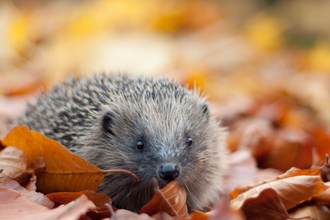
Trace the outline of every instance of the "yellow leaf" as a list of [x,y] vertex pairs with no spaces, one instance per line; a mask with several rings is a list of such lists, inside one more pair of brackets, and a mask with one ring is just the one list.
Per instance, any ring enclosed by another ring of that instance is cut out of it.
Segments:
[[330,72],[330,46],[328,43],[324,42],[321,42],[317,44],[316,45],[310,52],[308,58],[311,70],[312,69],[317,69],[315,70]]
[[264,13],[261,13],[251,19],[247,24],[245,30],[246,34],[260,49],[267,50],[274,50],[280,48],[283,44],[282,33],[284,28],[280,21]]

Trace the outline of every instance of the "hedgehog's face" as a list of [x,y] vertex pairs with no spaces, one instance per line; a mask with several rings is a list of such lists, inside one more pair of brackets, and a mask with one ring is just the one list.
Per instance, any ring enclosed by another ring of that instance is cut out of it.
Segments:
[[[108,149],[111,163],[106,167],[100,167],[104,169],[125,169],[130,171],[137,175],[141,181],[139,187],[144,184],[150,188],[151,178],[156,178],[162,188],[169,182],[175,180],[185,187],[188,194],[188,203],[194,204],[206,201],[192,201],[198,199],[198,193],[204,193],[203,187],[209,187],[211,179],[214,178],[215,172],[219,172],[219,166],[214,163],[221,163],[219,160],[219,142],[220,130],[214,119],[210,118],[207,104],[198,102],[194,100],[189,102],[177,103],[170,105],[158,105],[155,103],[144,103],[127,107],[127,102],[125,107],[117,106],[105,112],[101,121],[103,136],[103,141]],[[100,157],[108,157],[105,154]],[[99,159],[103,161],[107,158]],[[190,195],[192,191],[194,195]],[[197,206],[195,208],[202,208]]]

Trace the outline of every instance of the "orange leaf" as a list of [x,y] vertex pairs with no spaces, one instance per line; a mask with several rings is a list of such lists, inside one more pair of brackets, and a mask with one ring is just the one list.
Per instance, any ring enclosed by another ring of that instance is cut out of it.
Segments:
[[254,219],[263,220],[274,219],[285,220],[289,218],[289,217],[288,213],[283,204],[280,198],[274,189],[270,188],[267,188],[258,193],[256,197],[251,197],[245,200],[241,208],[245,215],[247,219]]
[[87,191],[75,192],[60,192],[47,194],[46,197],[53,201],[57,203],[57,205],[67,204],[75,200],[81,196],[82,195],[86,195],[88,198],[90,200],[96,205],[98,209],[100,208],[104,208],[104,204],[107,203],[111,204],[112,202],[110,198],[106,195],[105,194],[101,194],[95,193],[96,192],[89,190],[85,190]]
[[274,140],[267,143],[274,146],[267,156],[263,160],[259,160],[259,166],[263,168],[268,168],[270,167],[284,171],[285,171],[291,167],[307,168],[311,167],[312,163],[312,150],[314,147],[313,139],[305,132],[299,129],[283,129],[279,131]]
[[181,185],[174,181],[171,182],[164,187],[160,190],[156,179],[153,179],[155,194],[151,201],[147,204],[141,209],[140,213],[146,213],[151,216],[159,212],[165,212],[172,216],[179,217],[184,217],[188,216],[186,203],[186,199],[187,195],[184,189]]
[[317,174],[320,174],[321,167],[314,169],[302,169],[304,170],[294,167],[293,167],[283,174],[280,175],[274,178],[269,180],[256,183],[251,185],[241,186],[237,187],[235,190],[230,193],[230,197],[233,198],[235,198],[242,193],[247,191],[253,188],[264,184],[273,182],[278,180],[301,175],[313,176]]
[[206,220],[210,218],[212,216],[213,212],[212,211],[210,212],[206,212],[208,213],[201,212],[197,210],[193,210],[191,216],[191,220]]
[[300,206],[292,212],[289,213],[290,219],[293,218],[301,220],[320,220],[329,219],[330,212],[329,212],[328,208],[325,207],[321,205],[315,205],[305,204],[307,205]]
[[303,176],[298,176],[282,179],[261,185],[251,189],[241,194],[231,201],[232,206],[238,209],[242,206],[246,199],[248,199],[252,197],[256,197],[261,191],[267,188],[273,188],[277,192],[281,199],[286,209],[290,209],[303,202],[311,199],[311,197],[321,193],[329,187],[325,185],[322,180],[319,176],[309,176],[301,175]]
[[[43,156],[46,165],[46,169],[44,169],[36,176],[38,177],[37,186],[38,190],[46,194],[48,193],[62,191],[77,191],[90,190],[97,191],[99,185],[102,181],[106,173],[113,172],[117,172],[115,171],[104,171],[95,166],[92,165],[78,156],[72,153],[56,141],[48,138],[40,133],[34,131],[30,131],[27,126],[16,126],[6,137],[2,143],[6,146],[15,146],[23,150],[27,157],[30,166],[32,162]],[[126,171],[116,171],[118,172],[124,172]]]
[[325,159],[325,155],[327,154],[330,155],[330,147],[329,149],[330,143],[330,135],[326,128],[324,128],[320,126],[315,126],[311,128],[310,127],[310,132],[315,138],[316,143],[315,144],[316,147],[315,148],[317,153],[321,160]]
[[[329,206],[330,204],[330,188],[327,189],[323,192],[322,193],[317,195],[313,197],[313,200],[320,203],[325,204]],[[325,185],[328,185],[326,186],[330,187],[330,182],[326,182]]]

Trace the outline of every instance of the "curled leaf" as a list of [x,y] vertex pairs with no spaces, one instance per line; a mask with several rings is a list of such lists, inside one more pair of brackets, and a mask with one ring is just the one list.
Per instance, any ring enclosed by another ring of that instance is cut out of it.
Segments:
[[174,181],[171,182],[164,187],[160,190],[157,180],[153,178],[153,182],[155,194],[151,201],[141,209],[140,213],[146,213],[151,216],[159,212],[165,212],[172,216],[179,217],[184,217],[188,216],[186,202],[187,193],[181,185]]
[[231,201],[232,206],[238,209],[242,206],[246,199],[248,199],[252,197],[256,197],[262,191],[267,188],[271,188],[275,190],[279,196],[282,202],[287,210],[305,201],[310,200],[314,196],[321,193],[329,187],[325,185],[322,180],[319,176],[308,176],[304,175],[302,176],[297,176],[279,180],[272,182],[263,184],[249,190],[241,194]]
[[301,169],[294,167],[293,167],[283,174],[280,175],[276,177],[266,181],[262,181],[254,184],[242,186],[237,187],[235,190],[230,193],[231,198],[235,198],[242,193],[247,191],[253,188],[264,184],[269,183],[283,179],[291,177],[303,175],[312,176],[319,174],[322,167],[317,168],[313,169]]
[[285,220],[289,218],[289,217],[288,213],[281,200],[279,196],[274,189],[270,188],[266,188],[254,197],[251,197],[245,200],[241,208],[245,215],[247,219],[257,219],[261,220],[276,219],[280,219]]
[[7,147],[0,152],[0,169],[4,170],[0,174],[0,183],[5,181],[8,180],[15,180],[21,184],[21,186],[25,184],[27,180],[32,174],[33,173],[31,169],[28,169],[28,160],[23,151],[15,147]]

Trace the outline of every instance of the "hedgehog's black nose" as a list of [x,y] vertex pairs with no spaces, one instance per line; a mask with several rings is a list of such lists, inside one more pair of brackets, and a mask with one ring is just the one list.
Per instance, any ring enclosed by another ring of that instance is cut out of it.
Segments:
[[179,170],[178,166],[174,163],[164,163],[163,165],[162,163],[159,169],[159,174],[160,178],[161,178],[166,181],[171,181],[176,179],[179,175]]

